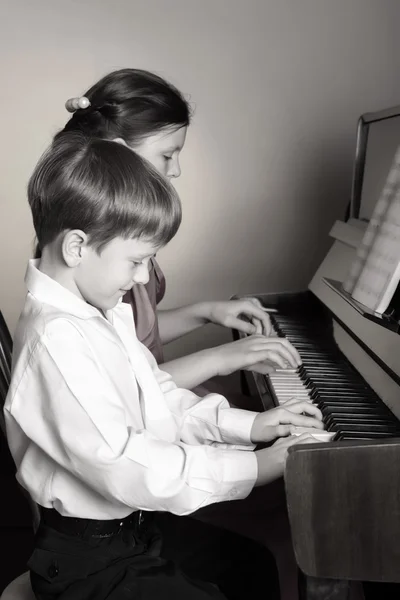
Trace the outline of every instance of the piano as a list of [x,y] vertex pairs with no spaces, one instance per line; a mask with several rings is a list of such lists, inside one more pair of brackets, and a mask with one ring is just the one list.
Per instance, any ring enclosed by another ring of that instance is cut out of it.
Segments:
[[[398,293],[384,315],[375,314],[356,302],[340,287],[353,261],[396,150],[400,143],[400,106],[384,111],[364,115],[359,119],[351,205],[346,219],[335,222],[330,232],[333,243],[306,290],[297,293],[247,294],[258,299],[269,311],[275,334],[288,339],[300,353],[303,365],[296,371],[277,371],[267,376],[252,373],[263,406],[267,410],[294,396],[317,404],[322,412],[326,430],[330,433],[330,441],[290,448],[285,470],[285,482],[289,516],[296,559],[308,582],[304,596],[307,600],[348,599],[351,581],[400,583],[400,327]],[[400,586],[395,597],[400,597]]]

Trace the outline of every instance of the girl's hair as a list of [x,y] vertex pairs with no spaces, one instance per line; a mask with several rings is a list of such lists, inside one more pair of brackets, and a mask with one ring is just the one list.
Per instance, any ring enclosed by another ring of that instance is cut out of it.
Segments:
[[111,140],[121,137],[129,145],[133,147],[144,138],[167,128],[178,128],[189,125],[191,115],[191,111],[188,103],[176,88],[160,77],[148,71],[136,69],[123,69],[112,72],[101,79],[84,94],[90,101],[90,107],[83,109],[78,109],[65,126],[64,131],[80,131],[91,137],[98,137]]
[[123,145],[115,142],[88,137],[78,132],[61,133],[41,158],[30,179],[28,186],[28,197],[40,250],[53,241],[61,232],[74,229],[83,230],[89,237],[89,242],[99,253],[108,242],[117,237],[146,239],[158,246],[165,245],[177,233],[181,220],[181,206],[179,198],[173,186],[144,159]]

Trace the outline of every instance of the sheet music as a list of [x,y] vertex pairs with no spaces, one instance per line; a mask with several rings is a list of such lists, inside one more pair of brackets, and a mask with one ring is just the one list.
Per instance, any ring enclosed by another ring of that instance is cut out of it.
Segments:
[[397,287],[400,277],[400,147],[396,153],[394,160],[373,214],[348,275],[343,285],[343,289],[352,295],[354,299],[375,311],[381,313],[385,311]]

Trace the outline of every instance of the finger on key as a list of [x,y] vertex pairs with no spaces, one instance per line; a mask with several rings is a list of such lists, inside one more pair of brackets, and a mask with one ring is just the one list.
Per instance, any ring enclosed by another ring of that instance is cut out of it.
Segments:
[[289,362],[294,366],[292,367],[297,367],[301,365],[302,361],[299,353],[293,345],[285,338],[279,338],[286,346],[293,360]]
[[302,400],[300,401],[289,401],[285,406],[285,410],[293,413],[311,415],[321,420],[322,420],[322,413],[318,407],[314,404],[307,401]]
[[316,439],[321,442],[327,442],[331,441],[335,434],[335,432],[321,431],[316,431],[313,429],[302,427],[292,427],[289,435],[298,436],[304,435],[306,434],[310,435]]

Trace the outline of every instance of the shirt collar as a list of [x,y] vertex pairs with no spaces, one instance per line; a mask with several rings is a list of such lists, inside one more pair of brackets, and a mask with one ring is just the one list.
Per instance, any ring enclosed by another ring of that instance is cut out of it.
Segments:
[[[29,260],[25,278],[25,282],[28,290],[39,302],[51,305],[64,312],[66,312],[82,319],[87,319],[95,317],[102,317],[101,313],[97,309],[78,297],[70,291],[38,269],[40,259]],[[107,319],[112,322],[112,309],[105,312]]]

